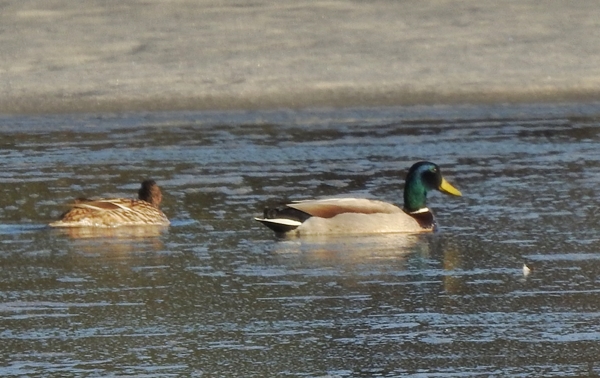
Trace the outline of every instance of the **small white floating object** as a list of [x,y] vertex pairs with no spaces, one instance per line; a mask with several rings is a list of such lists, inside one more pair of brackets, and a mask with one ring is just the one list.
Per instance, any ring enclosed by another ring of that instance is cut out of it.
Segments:
[[523,264],[523,275],[526,277],[531,273],[531,269],[525,264]]

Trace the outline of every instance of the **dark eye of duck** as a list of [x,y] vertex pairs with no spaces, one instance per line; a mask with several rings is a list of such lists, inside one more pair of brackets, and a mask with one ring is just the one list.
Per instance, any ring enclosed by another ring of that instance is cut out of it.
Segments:
[[425,185],[430,188],[437,188],[441,183],[441,179],[438,170],[434,167],[429,170],[424,172],[422,176],[422,179]]

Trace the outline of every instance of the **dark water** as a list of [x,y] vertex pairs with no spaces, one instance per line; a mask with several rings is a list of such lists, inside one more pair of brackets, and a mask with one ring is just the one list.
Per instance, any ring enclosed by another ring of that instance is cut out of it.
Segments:
[[[222,113],[178,113],[0,118],[0,376],[103,376],[107,375],[162,376],[318,377],[417,376],[586,376],[600,373],[600,239],[597,189],[600,179],[600,104],[550,106],[442,107]],[[406,169],[420,158],[439,163],[447,179],[464,192],[462,198],[431,194],[429,204],[437,215],[442,231],[434,235],[412,236],[397,235],[279,240],[253,219],[267,203],[340,194],[375,197],[399,204]],[[71,198],[83,196],[134,196],[141,179],[152,177],[164,188],[164,211],[174,222],[168,231],[73,233],[43,227],[59,215]],[[524,262],[534,269],[529,276],[522,275]]]

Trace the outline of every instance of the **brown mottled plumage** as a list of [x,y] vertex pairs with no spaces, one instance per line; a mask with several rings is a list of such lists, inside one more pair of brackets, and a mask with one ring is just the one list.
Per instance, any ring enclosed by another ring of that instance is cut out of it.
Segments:
[[162,200],[162,195],[160,189],[153,180],[147,180],[142,182],[142,186],[138,193],[138,199],[109,198],[92,200],[88,199],[77,199],[70,210],[61,215],[61,220],[48,224],[53,227],[106,227],[153,225],[168,225],[170,222],[161,210],[159,210],[159,206]]

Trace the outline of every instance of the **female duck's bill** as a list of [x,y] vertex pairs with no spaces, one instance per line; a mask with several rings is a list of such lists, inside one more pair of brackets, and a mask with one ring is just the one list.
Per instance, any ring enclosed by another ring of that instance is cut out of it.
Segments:
[[142,185],[138,193],[138,199],[110,198],[94,199],[77,199],[70,205],[71,209],[61,215],[61,219],[55,222],[48,224],[53,227],[97,227],[142,226],[146,225],[163,226],[169,225],[169,220],[159,208],[162,198],[162,193],[155,181],[151,180],[142,181]]
[[262,218],[254,218],[280,235],[341,234],[370,233],[401,233],[430,232],[435,230],[436,222],[432,213],[426,205],[426,195],[429,190],[438,190],[443,193],[461,197],[461,192],[450,184],[442,177],[440,169],[436,164],[424,161],[415,164],[411,167],[406,177],[404,191],[404,207],[400,208],[392,204],[380,201],[358,198],[340,198],[300,201],[288,204],[274,209],[266,208]]

